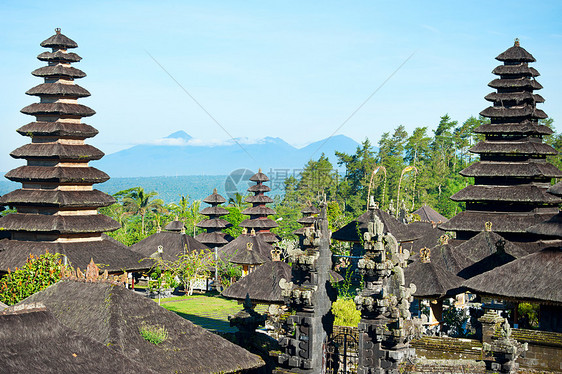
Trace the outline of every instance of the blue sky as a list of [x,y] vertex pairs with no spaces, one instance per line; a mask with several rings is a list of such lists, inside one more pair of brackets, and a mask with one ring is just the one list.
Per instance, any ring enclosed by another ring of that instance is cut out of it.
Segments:
[[381,134],[403,124],[410,133],[418,125],[434,129],[441,115],[447,113],[454,119],[462,121],[486,108],[489,104],[482,98],[492,90],[486,85],[494,78],[490,71],[500,63],[493,58],[513,44],[514,37],[538,60],[532,65],[542,74],[537,80],[545,87],[540,93],[547,101],[540,107],[554,119],[562,121],[562,20],[562,1],[544,1],[532,4],[528,1],[434,1],[430,2],[362,1],[343,2],[259,1],[234,2],[230,1],[74,1],[56,5],[43,1],[13,1],[0,4],[3,22],[0,115],[4,131],[0,141],[0,171],[6,171],[23,163],[9,158],[9,152],[29,141],[14,131],[34,118],[19,113],[21,108],[38,100],[23,93],[40,82],[29,73],[44,64],[35,57],[44,50],[38,44],[53,34],[55,26],[80,45],[75,51],[84,58],[75,66],[88,74],[79,84],[91,92],[93,96],[79,101],[95,110],[98,114],[83,121],[99,129],[100,134],[88,142],[108,153],[163,137],[181,129],[198,139],[213,142],[230,138],[152,59],[150,54],[234,137],[260,138],[266,136],[281,137],[291,144],[299,146],[330,136],[408,57],[415,53],[393,77],[337,132],[359,141],[367,137],[376,144]]

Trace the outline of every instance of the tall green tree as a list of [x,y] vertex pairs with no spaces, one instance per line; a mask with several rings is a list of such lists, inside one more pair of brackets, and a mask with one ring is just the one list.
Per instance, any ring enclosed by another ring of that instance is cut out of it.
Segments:
[[125,210],[136,215],[138,214],[141,218],[141,231],[142,235],[145,235],[145,219],[148,213],[161,211],[164,204],[163,200],[153,198],[159,194],[157,192],[153,191],[146,193],[142,187],[134,187],[117,193],[113,196],[121,200]]

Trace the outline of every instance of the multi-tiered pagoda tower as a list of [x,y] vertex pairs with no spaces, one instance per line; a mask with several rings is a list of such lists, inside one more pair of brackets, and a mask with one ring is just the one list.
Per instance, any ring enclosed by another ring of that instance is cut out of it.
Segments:
[[42,47],[52,48],[50,51],[39,54],[38,59],[48,64],[32,72],[34,76],[44,78],[44,83],[30,89],[26,94],[40,97],[40,102],[25,107],[20,112],[37,117],[34,121],[17,130],[20,134],[31,138],[31,142],[11,152],[13,158],[26,160],[28,164],[10,171],[5,176],[10,180],[22,183],[22,187],[1,197],[0,204],[15,208],[17,212],[0,218],[0,227],[9,234],[9,239],[0,240],[0,273],[22,265],[30,253],[39,254],[47,251],[66,255],[73,266],[85,268],[92,257],[96,263],[107,264],[110,272],[125,269],[134,270],[144,267],[138,262],[141,257],[112,241],[103,239],[102,232],[117,230],[121,226],[111,218],[98,213],[97,208],[108,206],[115,202],[114,198],[93,188],[93,184],[109,180],[108,174],[89,166],[89,161],[100,159],[105,154],[93,146],[85,144],[85,139],[95,136],[98,132],[95,128],[81,122],[81,118],[91,116],[96,113],[91,108],[77,103],[77,99],[90,96],[88,91],[75,83],[75,79],[86,77],[85,73],[69,65],[82,59],[79,55],[67,51],[78,46],[56,28],[56,34],[41,43]]
[[195,239],[211,248],[223,246],[233,239],[221,230],[232,226],[229,222],[219,217],[226,216],[230,212],[221,206],[219,206],[227,200],[217,192],[216,188],[212,193],[202,201],[212,206],[207,207],[200,211],[200,214],[207,216],[208,219],[203,220],[197,224],[197,227],[206,229],[205,233],[198,234]]
[[268,243],[273,243],[279,241],[279,239],[274,233],[270,232],[270,228],[278,227],[278,223],[267,217],[276,213],[274,210],[266,206],[267,203],[271,203],[274,201],[269,197],[264,194],[272,189],[263,184],[270,180],[259,168],[258,172],[249,179],[257,184],[247,188],[249,192],[254,193],[254,196],[249,196],[245,201],[252,204],[252,207],[245,209],[242,213],[250,216],[250,218],[243,221],[238,225],[241,227],[245,227],[249,231],[252,229]]
[[478,127],[474,132],[485,135],[485,139],[469,150],[480,155],[480,161],[461,171],[461,175],[474,178],[475,184],[467,187],[451,197],[454,201],[466,201],[466,210],[440,226],[441,229],[455,231],[458,239],[467,239],[484,230],[486,222],[491,222],[493,231],[500,234],[509,240],[520,241],[534,240],[524,231],[529,227],[548,219],[558,212],[557,206],[562,200],[546,192],[553,177],[562,177],[562,172],[554,166],[546,161],[546,156],[557,154],[554,149],[543,142],[543,136],[552,134],[552,130],[537,121],[548,117],[543,111],[537,108],[535,104],[544,102],[543,98],[533,91],[543,88],[534,78],[540,75],[537,70],[527,65],[536,59],[519,45],[519,41],[515,40],[515,45],[495,58],[504,63],[494,69],[493,74],[500,76],[488,84],[497,91],[484,97],[494,105],[483,110],[480,114],[491,119],[491,123]]

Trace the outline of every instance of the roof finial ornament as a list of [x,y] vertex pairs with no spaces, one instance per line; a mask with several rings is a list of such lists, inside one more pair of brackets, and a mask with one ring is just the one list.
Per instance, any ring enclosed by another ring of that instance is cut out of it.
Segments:
[[485,231],[489,232],[492,231],[492,223],[491,221],[487,221],[486,223],[485,221]]
[[515,47],[519,47],[520,45],[519,38],[515,38],[514,45]]
[[57,34],[61,34],[61,28],[57,28],[59,27],[55,28],[56,35]]

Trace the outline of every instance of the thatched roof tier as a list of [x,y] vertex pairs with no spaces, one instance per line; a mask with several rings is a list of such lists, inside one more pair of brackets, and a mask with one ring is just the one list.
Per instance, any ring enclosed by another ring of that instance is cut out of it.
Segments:
[[206,219],[199,222],[196,226],[201,228],[210,229],[221,229],[229,227],[233,226],[232,225],[231,223],[223,219],[217,218],[213,218],[211,219]]
[[36,57],[41,61],[52,62],[61,62],[65,63],[78,62],[82,59],[78,54],[70,52],[60,51],[62,50],[58,50],[54,52],[43,52]]
[[391,233],[396,238],[398,242],[405,242],[414,240],[420,237],[419,233],[412,232],[408,229],[407,225],[403,224],[384,211],[379,209],[368,209],[367,211],[345,226],[333,233],[332,238],[333,239],[341,241],[360,242],[358,231],[365,232],[367,229],[368,223],[375,219],[371,216],[376,215],[381,220],[384,226],[384,233]]
[[474,130],[475,133],[480,134],[529,134],[546,135],[550,135],[555,132],[547,126],[531,122],[526,120],[520,123],[512,123],[490,124],[485,124],[481,125]]
[[217,231],[212,232],[208,232],[199,234],[195,236],[195,239],[211,248],[218,246],[223,246],[233,239],[228,234]]
[[88,184],[102,183],[108,180],[109,176],[105,173],[93,167],[60,167],[38,166],[21,166],[6,173],[5,177],[10,180],[16,182],[28,182],[32,181],[39,182],[52,182],[65,183]]
[[276,227],[280,226],[279,225],[276,221],[273,220],[268,218],[257,218],[255,219],[246,219],[242,221],[239,225],[240,227],[259,229],[268,229]]
[[222,207],[218,206],[210,206],[212,207],[207,207],[200,211],[200,214],[207,216],[221,216],[228,215],[229,211],[226,209]]
[[[215,334],[209,332],[174,313],[163,308],[153,301],[118,285],[96,282],[92,283],[61,281],[21,302],[24,303],[42,302],[63,324],[123,354],[130,359],[136,361],[146,368],[161,373],[239,373],[263,366],[263,360],[257,356]],[[156,328],[163,327],[168,333],[167,339],[157,345],[146,341],[139,332],[143,326]]]
[[[421,248],[432,248],[440,244],[440,239],[444,234],[444,232],[429,222],[424,222],[419,221],[408,224],[408,229],[419,238],[411,242],[401,243],[402,248],[410,251],[411,255],[410,259],[414,259]],[[450,244],[453,240],[449,240]]]
[[493,92],[485,96],[486,100],[500,104],[507,102],[512,102],[518,105],[526,102],[529,103],[543,103],[545,100],[541,95],[528,92],[518,93],[520,92],[504,92],[500,93],[496,92]]
[[446,231],[463,231],[477,233],[485,230],[485,222],[492,222],[492,228],[495,232],[502,233],[525,233],[527,228],[544,221],[552,217],[554,213],[528,213],[506,212],[471,211],[467,210],[458,214],[447,222],[439,225],[439,228]]
[[448,219],[427,205],[424,204],[424,205],[411,214],[415,214],[419,216],[421,221],[424,222],[442,223],[447,221]]
[[541,177],[552,178],[558,178],[562,177],[562,172],[558,168],[551,164],[546,162],[533,161],[513,163],[514,162],[504,162],[483,161],[472,164],[460,172],[461,175],[467,177],[507,177],[530,178],[537,178]]
[[52,102],[50,103],[34,103],[27,106],[20,110],[25,114],[37,116],[44,115],[73,116],[84,117],[91,116],[95,114],[94,110],[84,105],[71,103]]
[[244,300],[247,293],[253,302],[269,304],[284,304],[281,287],[279,285],[281,279],[291,280],[292,275],[291,268],[287,263],[280,261],[271,261],[258,267],[254,271],[233,284],[221,293],[224,297],[240,300]]
[[71,39],[60,33],[60,28],[55,29],[56,34],[48,38],[39,44],[40,46],[49,48],[62,49],[77,48],[78,46],[76,42]]
[[260,216],[267,215],[271,215],[275,214],[275,210],[272,209],[266,206],[258,205],[259,206],[255,206],[244,209],[241,213],[245,215],[262,215]]
[[245,199],[245,203],[246,202],[254,204],[264,204],[271,203],[274,201],[269,196],[263,195],[256,195],[254,196],[249,196]]
[[544,111],[526,105],[522,107],[489,107],[479,113],[484,117],[497,118],[504,118],[515,117],[520,118],[527,117],[535,119],[544,119],[549,117]]
[[212,194],[203,199],[203,202],[213,205],[217,205],[226,202],[226,200],[224,197],[217,193],[217,191],[215,187]]
[[43,83],[32,88],[26,92],[27,95],[36,96],[54,96],[78,98],[87,97],[91,95],[90,92],[80,86],[75,84],[73,85],[58,83]]
[[228,258],[228,261],[234,264],[243,265],[260,265],[265,263],[271,261],[271,256],[267,256],[267,257],[260,255],[260,253],[249,248],[245,248],[247,250],[241,249],[235,252],[232,256]]
[[431,249],[429,262],[423,262],[418,259],[407,266],[404,270],[404,275],[406,284],[414,283],[416,286],[416,291],[413,296],[420,298],[438,299],[447,296],[452,296],[459,293],[463,279],[455,275],[460,269],[456,259],[453,254],[451,245],[440,245]]
[[452,250],[459,255],[456,257],[458,265],[463,269],[456,274],[465,279],[478,275],[521,257],[526,256],[528,252],[510,241],[506,240],[498,234],[491,231],[483,231],[470,239],[459,244]]
[[38,77],[49,78],[54,78],[58,77],[67,78],[82,78],[86,76],[84,72],[76,68],[58,64],[56,65],[51,65],[39,68],[33,71],[31,74]]
[[529,64],[519,64],[517,65],[501,65],[495,68],[492,72],[493,74],[502,76],[511,75],[518,75],[536,77],[541,75],[535,68],[527,66]]
[[257,182],[261,182],[261,183],[269,181],[269,178],[264,173],[263,174],[261,169],[259,169],[258,173],[254,174],[251,178],[250,176],[250,181]]
[[275,243],[279,241],[280,241],[280,237],[273,233],[268,231],[258,231],[258,233],[257,234],[268,243]]
[[247,190],[249,192],[257,193],[260,192],[267,192],[271,191],[271,188],[269,186],[261,184],[251,185]]
[[71,207],[81,208],[90,207],[95,208],[109,206],[117,201],[111,196],[98,190],[76,191],[54,190],[18,189],[4,195],[0,197],[0,205],[19,206],[40,206]]
[[299,223],[305,225],[312,225],[318,218],[319,217],[311,216],[306,216],[301,218],[300,218],[296,221]]
[[562,277],[562,250],[557,246],[556,248],[547,248],[520,258],[463,282],[464,286],[478,294],[491,296],[504,299],[562,304],[562,289],[559,284]]
[[495,79],[488,84],[489,87],[499,89],[507,88],[512,89],[533,89],[538,90],[544,87],[534,79],[524,78],[513,79],[505,78],[501,78],[499,79]]
[[120,224],[108,217],[102,214],[84,215],[52,215],[24,213],[12,213],[0,218],[0,227],[5,230],[13,231],[36,232],[68,234],[77,233],[99,233],[116,230],[120,228]]
[[[156,233],[131,246],[130,249],[139,254],[144,258],[153,258],[160,257],[166,261],[174,261],[178,260],[179,256],[195,251],[208,251],[211,249],[194,238],[184,233],[178,232],[171,232],[161,231],[163,232]],[[162,253],[158,254],[158,247],[162,245]]]
[[164,230],[171,231],[175,231],[179,232],[183,230],[185,230],[185,224],[181,221],[177,220],[173,220],[175,221],[172,221],[166,225],[165,224]]
[[562,199],[546,192],[546,188],[541,188],[534,185],[515,185],[511,186],[493,185],[470,185],[450,197],[453,201],[494,202],[506,202],[537,203],[558,204],[562,202]]
[[271,252],[275,248],[265,240],[261,235],[252,235],[242,234],[235,239],[218,250],[218,254],[220,258],[226,261],[233,257],[236,253],[248,250],[248,246],[251,245],[253,251],[259,254],[263,258],[271,262]]
[[71,160],[81,161],[100,160],[104,155],[104,153],[95,147],[87,144],[79,145],[55,143],[31,143],[20,147],[10,153],[12,157],[17,159],[19,158],[32,159],[37,158],[48,159]]
[[562,238],[562,214],[558,213],[560,214],[555,215],[549,219],[543,222],[537,224],[528,228],[527,231],[531,233],[547,237],[551,237]]
[[539,155],[556,155],[557,151],[551,146],[547,144],[530,141],[482,141],[468,150],[472,153],[476,153],[481,154],[485,153],[490,154],[516,154]]
[[91,259],[103,269],[111,273],[119,273],[123,271],[136,271],[147,270],[152,264],[142,260],[144,257],[132,251],[121,243],[117,243],[108,237],[101,240],[75,242],[50,242],[15,240],[4,239],[0,240],[0,272],[7,272],[8,269],[13,270],[17,267],[22,267],[26,262],[30,254],[37,256],[44,254],[45,252],[54,253],[58,253],[67,256],[69,262],[74,268],[78,267],[84,271]]
[[316,206],[311,203],[310,203],[306,205],[305,206],[301,211],[304,215],[313,215],[318,214],[320,213],[320,209]]
[[560,182],[550,187],[547,191],[548,192],[551,194],[562,197],[562,182]]
[[86,138],[93,137],[98,134],[98,130],[91,126],[83,123],[71,123],[55,121],[57,122],[50,122],[40,121],[38,122],[32,122],[19,128],[17,131],[20,135],[33,137],[34,136],[53,136],[77,138]]
[[524,48],[520,47],[518,39],[516,40],[513,47],[511,47],[497,56],[496,58],[497,60],[509,63],[520,62],[536,62],[535,58],[528,52]]
[[86,372],[90,373],[115,372],[133,374],[141,372],[156,374],[157,371],[147,368],[140,363],[131,360],[119,352],[95,340],[69,328],[61,323],[49,312],[45,308],[20,312],[16,312],[0,315],[0,333],[2,340],[0,354],[0,359],[3,373],[73,373]]

